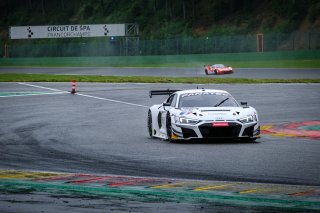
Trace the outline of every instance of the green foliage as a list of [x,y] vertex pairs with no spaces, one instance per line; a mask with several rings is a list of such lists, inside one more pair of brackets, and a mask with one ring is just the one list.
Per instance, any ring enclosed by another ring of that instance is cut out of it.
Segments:
[[216,61],[238,68],[301,68],[320,68],[320,51],[278,51],[275,52],[256,53],[258,52],[245,53],[206,54],[182,55],[145,56],[120,56],[98,57],[44,57],[22,58],[0,58],[0,66],[3,67],[7,66],[36,67],[116,67],[197,67],[201,67],[205,64],[211,64]]
[[202,84],[226,84],[249,84],[272,83],[320,83],[320,79],[256,79],[234,78],[216,78],[200,77],[196,78],[192,77],[186,77],[182,78],[176,77],[166,77],[144,76],[111,76],[77,75],[61,75],[39,74],[20,74],[4,73],[0,75],[0,82],[70,82],[75,79],[78,82],[90,82],[113,83],[133,83],[131,82],[139,83],[179,83]]
[[315,6],[310,7],[309,11],[309,15],[308,17],[311,22],[314,22],[319,16],[320,6],[320,2],[317,3],[313,5]]
[[7,0],[0,4],[0,10],[5,12],[0,14],[0,25],[7,27],[14,25],[40,25],[53,24],[114,23],[140,23],[140,34],[142,39],[163,38],[169,38],[181,36],[188,36],[199,37],[211,35],[232,34],[243,34],[254,33],[258,31],[275,32],[287,32],[296,30],[305,17],[314,22],[319,16],[320,3],[316,0],[217,0],[213,1],[201,0],[101,0]]

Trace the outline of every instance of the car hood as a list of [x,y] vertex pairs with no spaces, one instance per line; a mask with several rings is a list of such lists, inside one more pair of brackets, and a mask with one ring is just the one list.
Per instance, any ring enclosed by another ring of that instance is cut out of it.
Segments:
[[230,67],[225,67],[223,68],[216,68],[219,70],[230,70]]
[[250,114],[252,115],[252,108],[234,107],[201,107],[197,108],[182,108],[178,111],[178,115],[182,117],[184,117],[192,119],[197,119],[205,121],[208,120],[208,121],[217,120],[225,121],[226,120],[236,120],[244,117]]

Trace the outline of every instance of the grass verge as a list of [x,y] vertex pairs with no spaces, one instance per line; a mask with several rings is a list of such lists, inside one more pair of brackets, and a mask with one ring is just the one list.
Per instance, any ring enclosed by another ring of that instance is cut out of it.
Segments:
[[225,83],[230,84],[234,83],[245,84],[268,83],[320,83],[320,79],[256,79],[234,78],[211,78],[201,77],[197,78],[191,77],[165,77],[143,76],[104,76],[82,75],[61,75],[39,74],[0,74],[0,82],[70,82],[75,79],[78,82],[90,82],[113,83],[176,83],[204,84],[218,84]]
[[254,52],[246,53],[227,53],[205,54],[181,55],[166,55],[144,56],[116,56],[94,57],[47,57],[25,58],[0,58],[0,66],[43,67],[201,67],[206,64],[223,63],[230,66],[238,68],[320,68],[320,51],[292,51],[282,52],[270,52],[258,53]]

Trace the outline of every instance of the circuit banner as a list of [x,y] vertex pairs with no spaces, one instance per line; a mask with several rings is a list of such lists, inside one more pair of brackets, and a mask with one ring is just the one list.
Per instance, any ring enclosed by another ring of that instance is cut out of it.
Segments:
[[125,36],[125,24],[92,24],[88,25],[59,25],[37,26],[11,26],[9,32],[9,39],[30,39],[51,38],[64,38],[87,37],[97,37],[120,36]]

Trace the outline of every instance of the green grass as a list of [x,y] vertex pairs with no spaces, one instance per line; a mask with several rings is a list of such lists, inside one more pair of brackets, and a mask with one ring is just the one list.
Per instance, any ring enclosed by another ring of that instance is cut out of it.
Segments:
[[180,83],[203,84],[211,84],[213,83],[218,84],[225,83],[229,84],[236,83],[244,84],[265,83],[320,83],[320,79],[255,79],[233,78],[214,78],[198,77],[200,78],[188,77],[183,78],[177,77],[164,77],[142,76],[103,76],[81,75],[61,75],[39,74],[0,74],[0,82],[70,82],[75,79],[78,82],[92,82],[115,83],[124,83],[128,82],[143,83]]
[[293,51],[289,52],[270,52],[258,53],[254,52],[248,53],[235,53],[213,54],[180,55],[150,56],[120,56],[98,57],[49,57],[27,58],[0,58],[0,66],[36,67],[201,67],[205,64],[223,63],[236,68],[320,68],[320,51]]

